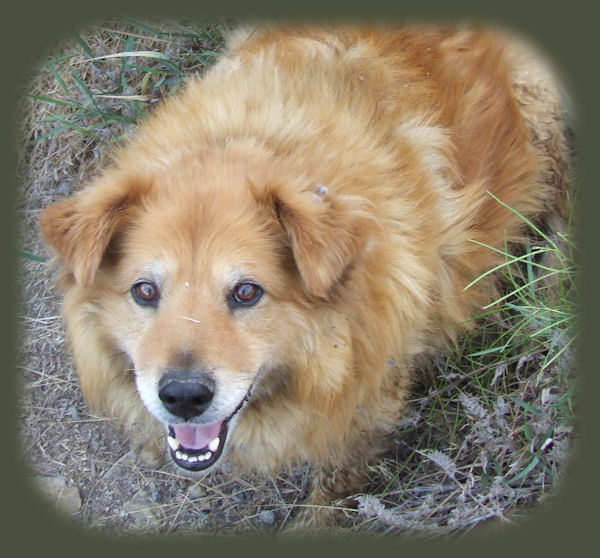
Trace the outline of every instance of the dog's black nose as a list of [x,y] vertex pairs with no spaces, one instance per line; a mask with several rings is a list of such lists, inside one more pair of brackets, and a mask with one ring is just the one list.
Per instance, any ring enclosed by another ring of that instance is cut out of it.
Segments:
[[187,420],[202,414],[208,407],[214,395],[215,387],[215,381],[204,372],[185,370],[171,370],[164,374],[158,385],[160,399],[167,410],[172,414]]

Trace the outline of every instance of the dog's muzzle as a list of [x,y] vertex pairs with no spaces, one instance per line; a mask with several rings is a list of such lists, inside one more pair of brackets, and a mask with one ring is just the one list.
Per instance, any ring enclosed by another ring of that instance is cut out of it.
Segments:
[[213,378],[201,371],[177,369],[166,372],[158,383],[158,396],[164,407],[172,416],[180,418],[182,422],[168,425],[168,442],[172,459],[180,467],[189,471],[199,471],[210,468],[219,458],[224,447],[228,431],[228,424],[249,397],[249,392],[242,400],[230,416],[220,421],[209,423],[199,423],[193,422],[203,415],[210,406],[215,394],[216,384]]

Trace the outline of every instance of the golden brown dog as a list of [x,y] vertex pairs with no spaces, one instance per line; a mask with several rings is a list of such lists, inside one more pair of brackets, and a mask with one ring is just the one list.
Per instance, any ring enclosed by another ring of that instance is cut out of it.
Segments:
[[287,464],[311,462],[317,471],[311,502],[319,503],[356,488],[365,464],[383,448],[400,415],[411,374],[423,357],[450,346],[464,323],[495,295],[491,278],[465,291],[465,286],[498,263],[498,253],[484,246],[500,247],[521,237],[523,221],[489,194],[531,219],[553,218],[562,213],[567,159],[558,95],[549,74],[537,57],[515,41],[481,29],[298,28],[268,28],[237,36],[229,53],[202,78],[191,78],[184,91],[164,102],[141,126],[129,144],[115,154],[114,164],[74,197],[47,208],[41,218],[43,236],[56,253],[65,294],[64,311],[83,394],[93,409],[120,420],[134,441],[150,453],[168,448],[175,465],[187,471],[204,471],[226,461],[248,470],[271,471]]

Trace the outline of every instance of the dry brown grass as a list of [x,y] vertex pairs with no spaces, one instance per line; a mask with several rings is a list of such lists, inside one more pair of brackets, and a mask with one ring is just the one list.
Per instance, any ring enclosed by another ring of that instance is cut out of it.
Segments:
[[[197,56],[220,48],[219,22],[205,30],[199,26],[115,21],[83,31],[79,38],[69,38],[44,56],[30,83],[22,104],[22,189],[19,193],[21,260],[20,361],[23,369],[21,430],[24,456],[33,476],[61,477],[78,491],[82,503],[73,516],[88,526],[109,532],[194,532],[250,535],[279,532],[302,504],[310,471],[304,469],[287,472],[276,479],[234,478],[221,473],[199,483],[177,476],[167,464],[157,469],[141,464],[111,422],[90,414],[81,398],[59,315],[59,300],[47,265],[30,255],[47,255],[38,237],[37,218],[42,207],[73,192],[92,175],[109,150],[159,98],[177,86],[185,73],[203,70],[203,64],[214,56]],[[486,318],[479,337],[465,340],[460,357],[442,360],[415,386],[411,404],[389,452],[374,469],[369,490],[338,504],[339,533],[346,535],[406,533],[422,536],[462,533],[489,519],[509,523],[536,507],[556,491],[568,469],[574,419],[573,293],[571,289],[549,308],[536,293],[525,302],[517,298]],[[159,59],[114,59],[89,62],[88,58],[116,54],[127,50],[164,52],[172,64]]]

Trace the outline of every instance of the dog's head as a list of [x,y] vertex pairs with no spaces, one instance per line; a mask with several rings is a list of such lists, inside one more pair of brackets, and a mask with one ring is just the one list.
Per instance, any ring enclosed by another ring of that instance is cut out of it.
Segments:
[[186,155],[166,167],[136,171],[110,170],[82,192],[45,209],[41,219],[42,233],[70,274],[71,288],[80,289],[104,335],[109,335],[117,349],[128,355],[140,397],[151,414],[167,426],[171,456],[177,465],[192,472],[207,469],[219,460],[248,400],[260,399],[262,384],[309,355],[313,325],[308,309],[332,303],[342,289],[352,263],[364,246],[371,222],[363,199],[335,195],[330,189],[279,165],[265,154],[231,148]]

